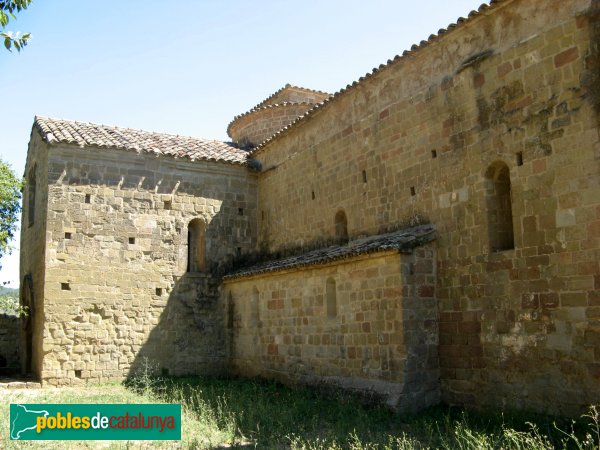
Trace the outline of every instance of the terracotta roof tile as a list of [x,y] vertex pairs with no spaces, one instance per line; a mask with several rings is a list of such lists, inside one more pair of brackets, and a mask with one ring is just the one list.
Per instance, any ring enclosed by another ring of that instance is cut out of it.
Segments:
[[303,254],[270,261],[257,264],[253,266],[234,271],[224,276],[225,279],[232,279],[285,270],[323,264],[367,254],[393,250],[402,253],[410,252],[413,248],[422,245],[435,239],[435,227],[431,225],[420,226],[380,235],[354,240],[345,245],[337,245],[307,252]]
[[[386,69],[392,65],[413,55],[413,53],[434,42],[442,35],[450,32],[454,29],[461,26],[477,17],[483,12],[498,7],[496,6],[511,0],[490,0],[488,4],[484,3],[479,6],[478,11],[471,11],[467,18],[459,17],[456,23],[452,23],[448,25],[447,29],[440,29],[437,36],[433,34],[429,36],[428,41],[421,41],[419,45],[413,44],[410,50],[404,50],[402,56],[397,55],[392,59],[388,60],[386,65],[383,64],[369,72],[362,77],[338,91],[312,108],[256,147],[250,153],[251,157],[259,152],[269,144],[312,115],[320,109],[355,87],[381,70]],[[277,95],[278,91],[270,97]]]
[[309,107],[315,103],[301,102],[283,102],[276,104],[269,104],[261,106],[256,106],[250,110],[244,113],[235,116],[227,126],[227,132],[229,136],[232,136],[230,132],[231,128],[234,124],[236,122],[241,118],[249,115],[256,112],[271,109],[275,109],[289,106],[300,105],[304,105]]
[[60,143],[65,144],[73,144],[83,147],[98,147],[150,153],[178,158],[186,158],[194,160],[216,161],[242,165],[247,162],[247,152],[239,149],[228,143],[215,140],[210,140],[124,128],[36,116],[33,124],[39,131],[44,141],[50,144]]
[[293,102],[287,101],[276,103],[272,103],[273,99],[283,92],[289,89],[305,92],[311,94],[316,94],[319,96],[331,96],[331,94],[325,92],[292,85],[288,83],[261,102],[246,112],[235,116],[228,125],[227,130],[228,135],[232,125],[239,119],[255,112],[269,108],[279,107],[293,105],[306,105],[308,106],[313,105],[316,103],[303,102]]
[[251,111],[257,108],[270,104],[271,100],[282,92],[286,90],[286,89],[290,89],[299,90],[304,92],[323,95],[330,96],[331,94],[322,91],[310,89],[292,85],[288,83],[287,84],[269,96],[250,110]]

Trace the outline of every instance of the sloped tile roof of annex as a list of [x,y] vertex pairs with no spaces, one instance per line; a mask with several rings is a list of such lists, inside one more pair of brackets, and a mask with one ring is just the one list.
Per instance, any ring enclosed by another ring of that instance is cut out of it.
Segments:
[[50,144],[73,144],[82,147],[95,147],[117,149],[154,154],[158,156],[168,156],[176,158],[186,158],[192,160],[216,161],[239,165],[246,165],[248,152],[237,148],[232,144],[216,140],[209,140],[192,137],[166,134],[133,129],[67,120],[36,116],[34,126],[40,133],[44,141]]
[[351,91],[358,85],[371,78],[381,71],[387,69],[396,64],[404,62],[416,52],[437,41],[446,34],[463,25],[468,22],[470,22],[483,13],[494,9],[499,5],[512,1],[510,0],[490,0],[489,3],[484,3],[479,6],[477,10],[473,10],[469,13],[467,18],[463,17],[459,17],[455,23],[451,23],[446,28],[439,29],[437,34],[431,34],[427,40],[423,40],[418,44],[413,44],[410,50],[405,50],[401,55],[396,55],[393,59],[389,59],[386,64],[381,64],[357,80],[336,92],[321,102],[316,104],[305,113],[267,139],[249,152],[249,158],[254,156],[280,137],[286,135],[290,130],[295,128],[310,118],[317,112],[327,107],[330,103],[334,102],[341,96]]
[[400,253],[410,253],[414,248],[432,241],[436,238],[436,229],[434,225],[426,224],[389,233],[353,240],[343,245],[335,245],[306,252],[301,254],[263,262],[247,267],[235,270],[224,276],[224,279],[232,279],[243,278],[263,274],[326,264],[368,254],[393,251]]

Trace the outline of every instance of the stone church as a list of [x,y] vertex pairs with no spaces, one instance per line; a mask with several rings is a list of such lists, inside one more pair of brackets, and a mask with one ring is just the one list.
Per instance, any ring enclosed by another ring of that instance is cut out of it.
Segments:
[[122,378],[148,365],[161,374],[230,374],[334,386],[369,395],[404,412],[443,402],[480,407],[506,407],[574,415],[600,400],[600,0],[496,0],[448,26],[334,94],[287,85],[249,111],[234,118],[227,128],[231,143],[42,117],[34,119],[26,164],[21,247],[21,301],[31,312],[22,322],[19,345],[23,369],[51,386]]

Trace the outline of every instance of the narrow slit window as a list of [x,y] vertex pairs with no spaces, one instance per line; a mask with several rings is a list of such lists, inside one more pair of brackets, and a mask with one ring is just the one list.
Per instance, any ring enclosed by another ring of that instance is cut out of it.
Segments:
[[91,194],[86,194],[85,197],[85,202],[86,204],[90,204],[91,202]]
[[235,312],[234,310],[235,306],[232,294],[230,291],[228,295],[227,308],[227,328],[229,329],[233,329],[234,323],[234,318]]
[[337,296],[336,283],[333,278],[329,278],[326,282],[326,312],[328,318],[335,318],[337,315]]
[[36,170],[37,166],[36,165],[30,170],[28,180],[28,225],[31,226],[33,225],[35,220],[36,186]]
[[188,272],[197,273],[206,271],[206,254],[205,223],[200,219],[193,219],[188,226]]
[[260,321],[260,295],[259,291],[255,286],[253,289],[253,296],[251,308],[252,308],[252,312],[251,317],[253,326],[254,325],[258,325]]
[[438,158],[437,157],[437,150],[433,149],[432,151],[431,149],[431,155],[432,159]]
[[411,187],[410,190],[410,192],[411,196],[415,196],[416,195],[416,191],[415,187]]
[[366,183],[367,181],[367,175],[366,170],[363,170],[362,173],[362,179],[363,183]]
[[336,213],[335,218],[335,236],[337,240],[343,243],[348,242],[348,231],[347,218],[345,213],[342,209]]
[[522,166],[523,164],[523,153],[521,152],[517,152],[516,155],[516,162],[517,166]]
[[488,231],[490,250],[494,252],[514,249],[514,236],[512,214],[511,187],[510,172],[508,167],[503,161],[498,161],[490,166],[486,172],[486,200],[488,224]]

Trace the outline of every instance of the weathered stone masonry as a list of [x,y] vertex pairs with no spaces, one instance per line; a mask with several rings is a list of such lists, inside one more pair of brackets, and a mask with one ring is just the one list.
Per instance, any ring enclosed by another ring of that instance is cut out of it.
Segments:
[[18,345],[15,345],[15,338],[19,333],[19,328],[20,322],[18,316],[0,311],[0,374],[9,374],[18,372],[20,368],[19,351]]
[[325,383],[373,396],[402,411],[413,411],[439,403],[438,318],[435,296],[435,249],[430,245],[412,251],[408,240],[400,254],[392,248],[376,253],[361,254],[358,250],[344,259],[322,260],[318,258],[300,267],[293,267],[285,260],[272,265],[272,272],[251,271],[226,277],[223,289],[229,303],[230,363],[234,373],[310,383]]
[[[125,377],[146,361],[171,374],[194,373],[222,373],[225,365],[221,313],[215,275],[223,271],[237,255],[254,247],[253,227],[255,213],[252,174],[240,166],[199,161],[193,163],[116,150],[83,149],[76,146],[49,146],[39,143],[48,156],[48,221],[45,246],[44,315],[43,362],[39,362],[41,379],[54,384],[70,383],[78,379],[97,380]],[[188,224],[199,217],[206,225],[206,249],[207,271],[203,273],[188,273]],[[21,270],[27,274],[30,270],[26,260]]]
[[[443,400],[453,403],[523,407],[571,413],[587,402],[598,401],[600,366],[598,345],[599,201],[598,179],[600,155],[597,102],[597,1],[504,1],[396,61],[344,91],[253,152],[264,168],[259,180],[259,244],[274,252],[334,235],[334,214],[342,208],[347,215],[349,237],[372,234],[421,217],[437,225],[438,296],[440,309],[440,361]],[[495,252],[490,233],[503,228],[493,218],[491,201],[502,198],[495,177],[503,175],[509,194],[514,247]]]
[[[57,384],[125,377],[146,361],[168,373],[232,373],[311,383],[325,382],[374,395],[402,410],[414,410],[441,400],[451,404],[532,409],[542,412],[577,414],[600,399],[600,70],[600,0],[503,0],[492,2],[334,95],[287,85],[230,124],[228,132],[240,149],[230,144],[37,117],[30,143],[26,175],[36,173],[34,202],[24,201],[21,260],[23,303],[33,305],[34,314],[24,330],[21,345],[23,366],[46,382]],[[424,225],[436,229],[435,240],[412,242],[407,248],[396,244],[418,234]],[[35,207],[35,220],[28,226],[30,207]],[[262,261],[244,268],[241,261]],[[30,199],[31,182],[23,194]]]

